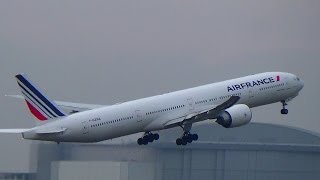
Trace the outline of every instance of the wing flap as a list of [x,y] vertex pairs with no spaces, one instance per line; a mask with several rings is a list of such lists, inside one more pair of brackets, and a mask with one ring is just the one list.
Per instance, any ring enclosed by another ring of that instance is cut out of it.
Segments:
[[170,121],[165,124],[165,127],[170,127],[182,125],[188,123],[193,123],[209,119],[215,119],[221,111],[222,111],[229,108],[238,102],[240,98],[239,96],[231,96],[228,100],[217,106],[214,106],[208,109],[197,113],[193,113],[186,116],[185,118],[181,119],[177,119]]
[[229,99],[220,105],[219,105],[215,108],[211,110],[219,111],[230,108],[232,106],[237,103],[240,99],[240,97],[238,96],[231,96]]
[[[231,96],[228,100],[223,103],[219,105],[214,108],[204,111],[190,118],[190,119],[212,119],[216,118],[219,113],[224,110],[229,108],[238,102],[240,98],[239,96]],[[199,121],[201,120],[197,120]]]
[[168,128],[174,127],[178,125],[186,119],[186,116],[178,118],[177,118],[169,121],[162,126]]

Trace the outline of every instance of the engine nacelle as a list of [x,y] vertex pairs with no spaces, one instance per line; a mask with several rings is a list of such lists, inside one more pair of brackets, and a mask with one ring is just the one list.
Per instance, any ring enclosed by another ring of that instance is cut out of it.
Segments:
[[230,128],[242,126],[249,123],[251,121],[252,115],[251,109],[246,105],[244,104],[237,104],[239,105],[235,105],[227,109],[218,116],[216,122],[226,128]]

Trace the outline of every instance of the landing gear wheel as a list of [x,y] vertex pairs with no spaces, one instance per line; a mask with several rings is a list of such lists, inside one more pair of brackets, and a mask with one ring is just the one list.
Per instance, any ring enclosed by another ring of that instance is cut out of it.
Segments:
[[[188,143],[189,143],[190,139],[192,141],[189,137],[188,134],[184,134],[186,135],[183,135],[181,139],[183,140],[181,141]],[[181,143],[183,144],[185,143]]]
[[143,139],[141,138],[140,137],[137,141],[138,145],[143,145]]
[[146,141],[152,143],[154,140],[152,135],[148,135],[144,137],[143,136],[144,141]]
[[192,138],[192,134],[189,134],[185,136],[185,141],[186,139],[187,143],[192,143],[193,139]]
[[154,140],[152,137],[149,137],[148,140],[148,142],[152,143]]
[[182,145],[182,140],[183,139],[179,138],[177,140],[176,138],[176,143],[178,146]]
[[143,137],[139,138],[137,141],[138,145],[147,145],[148,143],[152,143],[154,141],[159,139],[159,134],[156,133],[154,134],[150,132],[146,132]]
[[157,133],[155,134],[153,134],[153,139],[155,140],[159,140],[159,134]]
[[188,142],[186,140],[182,139],[182,144],[183,146],[187,145]]
[[178,145],[182,145],[184,146],[188,144],[188,143],[192,143],[193,141],[197,141],[198,139],[198,135],[196,134],[191,134],[190,132],[192,127],[192,123],[185,123],[187,124],[183,124],[179,126],[183,129],[183,135],[179,138],[176,140],[176,144]]
[[285,114],[284,115],[288,114],[288,109],[281,109],[281,114]]
[[192,140],[197,141],[198,139],[198,135],[196,134],[192,134]]
[[187,140],[187,143],[192,143],[193,140],[192,137],[189,136],[186,140]]
[[148,141],[143,140],[143,145],[147,145],[148,143]]
[[286,109],[286,107],[287,103],[285,101],[281,101],[283,108],[281,110],[281,114],[285,115],[288,114],[288,109]]
[[198,135],[196,134],[192,134],[188,132],[185,132],[184,135],[176,140],[176,144],[178,145],[182,145],[184,146],[188,144],[188,143],[192,143],[193,141],[197,141],[198,139]]

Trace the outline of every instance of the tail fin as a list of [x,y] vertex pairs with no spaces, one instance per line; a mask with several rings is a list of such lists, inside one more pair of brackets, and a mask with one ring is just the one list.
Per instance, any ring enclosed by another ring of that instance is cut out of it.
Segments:
[[15,76],[17,80],[17,82],[20,88],[30,111],[38,120],[43,121],[47,120],[62,117],[67,115],[51,100],[38,88],[28,79],[26,75],[22,74],[19,74]]

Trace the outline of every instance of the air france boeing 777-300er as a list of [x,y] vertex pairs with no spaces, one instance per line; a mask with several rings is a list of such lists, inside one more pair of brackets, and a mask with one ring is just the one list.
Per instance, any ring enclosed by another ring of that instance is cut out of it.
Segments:
[[225,128],[232,128],[242,126],[248,124],[252,118],[251,108],[278,102],[282,102],[281,114],[287,114],[288,110],[286,108],[287,102],[291,100],[298,95],[299,91],[304,87],[303,82],[295,75],[289,73],[279,72],[267,72],[239,78],[206,85],[165,94],[107,106],[56,101],[50,100],[35,84],[31,82],[27,76],[23,74],[15,75],[23,96],[17,95],[10,95],[10,96],[24,99],[31,113],[42,123],[34,128],[28,129],[0,129],[0,133],[21,133],[24,139],[51,141],[59,143],[62,142],[97,142],[141,132],[145,133],[136,141],[140,145],[145,145],[159,139],[159,135],[157,131],[180,126],[183,130],[183,134],[175,140],[177,145],[184,145],[198,140],[198,134],[191,134],[192,124],[206,120],[210,120],[219,124]]

